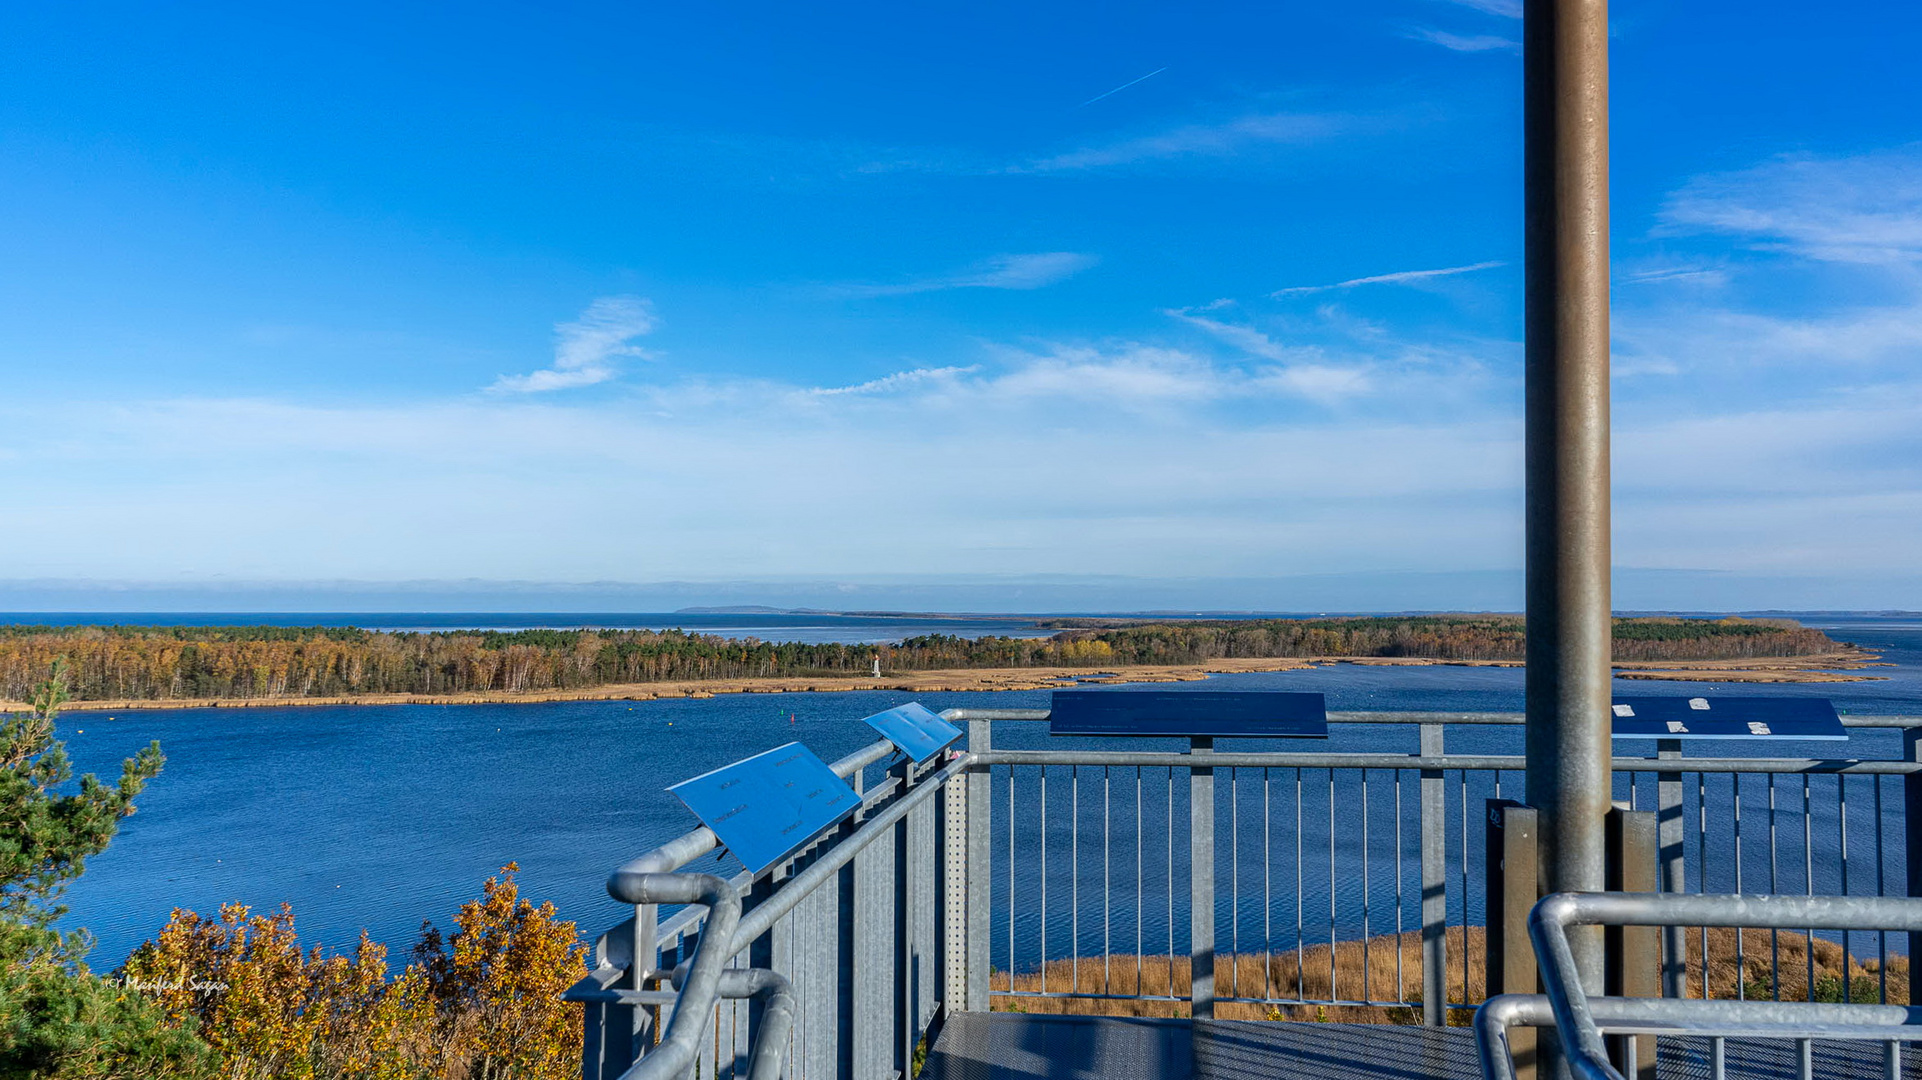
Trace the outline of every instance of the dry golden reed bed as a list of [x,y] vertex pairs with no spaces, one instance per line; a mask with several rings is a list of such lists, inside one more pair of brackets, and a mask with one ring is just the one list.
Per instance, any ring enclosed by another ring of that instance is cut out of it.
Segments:
[[[709,698],[722,694],[888,690],[915,693],[1049,689],[1077,685],[1200,681],[1212,674],[1301,670],[1334,663],[1375,666],[1521,667],[1521,661],[1362,657],[1317,657],[1309,658],[1231,658],[1184,665],[1123,665],[1097,669],[1058,667],[960,669],[886,673],[882,676],[803,676],[669,681],[610,685],[564,690],[488,691],[437,694],[387,693],[323,696],[95,700],[67,702],[65,711],[107,712],[157,709],[420,704],[438,705]],[[1875,655],[1858,650],[1819,656],[1735,660],[1620,662],[1615,665],[1622,678],[1703,680],[1730,683],[1850,682],[1883,678],[1839,673],[1875,665]],[[24,703],[0,701],[0,712],[23,710]]]
[[[1423,980],[1419,931],[1336,943],[1331,993],[1330,946],[1323,944],[1285,952],[1221,956],[1216,963],[1216,997],[1420,1001]],[[1188,996],[1190,965],[1186,957],[1118,955],[1052,962],[1045,968],[1045,992],[1094,994]],[[1771,937],[1767,930],[1743,931],[1742,965],[1738,967],[1735,930],[1714,928],[1707,933],[1711,998],[1736,998],[1740,970],[1748,997],[1770,997]],[[1188,1014],[1186,1001],[1111,1000],[1098,998],[1009,997],[1009,973],[997,970],[990,979],[996,1011],[1177,1018]],[[1281,1005],[1218,1000],[1215,1014],[1219,1019],[1394,1023],[1419,1023],[1420,1007]],[[1445,936],[1450,999],[1460,999],[1465,958],[1468,966],[1468,1002],[1478,1003],[1486,998],[1484,930],[1480,927],[1463,928],[1449,927]],[[1809,991],[1806,935],[1783,931],[1775,941],[1782,1000],[1808,1000]],[[1876,1000],[1881,981],[1873,934],[1856,934],[1851,948],[1849,970],[1856,1001]],[[1843,951],[1839,944],[1818,938],[1815,943],[1815,983],[1818,997],[1840,1001]],[[1901,1005],[1909,1001],[1907,958],[1890,956],[1887,975],[1888,1001]],[[1702,996],[1702,938],[1699,929],[1687,934],[1689,996]],[[1012,977],[1015,993],[1036,993],[1044,990],[1044,972],[1031,970]],[[1449,1022],[1466,1023],[1467,1011],[1454,1009]]]

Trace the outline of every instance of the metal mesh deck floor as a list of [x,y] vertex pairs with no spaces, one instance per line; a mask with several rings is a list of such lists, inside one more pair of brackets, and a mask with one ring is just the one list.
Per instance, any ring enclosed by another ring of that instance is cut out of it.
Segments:
[[920,1080],[1382,1080],[1478,1080],[1479,1070],[1473,1036],[1467,1029],[1347,1024],[1171,1020],[1001,1013],[950,1015],[928,1057]]

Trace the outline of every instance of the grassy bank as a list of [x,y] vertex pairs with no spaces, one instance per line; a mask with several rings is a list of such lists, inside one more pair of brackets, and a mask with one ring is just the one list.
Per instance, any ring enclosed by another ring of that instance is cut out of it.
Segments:
[[[1328,943],[1273,954],[1245,953],[1219,956],[1215,969],[1217,998],[1289,998],[1420,1002],[1423,969],[1419,931],[1335,943],[1332,960]],[[1739,960],[1735,930],[1709,929],[1707,947],[1710,998],[1772,998],[1771,957],[1775,956],[1781,1000],[1810,999],[1809,938],[1792,932],[1743,931]],[[1015,973],[1011,987],[1016,993],[1065,992],[1187,996],[1191,969],[1186,957],[1118,955],[1053,961],[1045,969]],[[1220,1019],[1395,1023],[1419,1023],[1420,1006],[1306,1006],[1219,1001],[1215,1013]],[[1187,1016],[1187,1002],[1003,997],[994,998],[994,1009],[1005,1011],[1158,1017]],[[1446,934],[1447,984],[1451,1000],[1462,1000],[1465,959],[1467,1002],[1477,1004],[1486,998],[1484,930],[1480,927],[1449,927]],[[1847,966],[1848,992],[1856,1002],[1877,1001],[1885,977],[1870,935],[1859,935]],[[1844,953],[1837,942],[1814,940],[1814,1000],[1844,1001]],[[1889,1003],[1909,1002],[1909,961],[1892,955],[1885,971]],[[1700,930],[1688,931],[1688,995],[1702,995],[1703,941]],[[997,971],[991,978],[991,991],[1005,995],[1010,989],[1009,972]],[[1467,1011],[1452,1009],[1450,1023],[1466,1023]]]
[[[849,688],[880,667],[893,685],[938,672],[952,689],[958,672],[1024,672],[1031,684],[1040,671],[1089,673],[1158,668],[1232,669],[1220,665],[1342,658],[1364,662],[1520,663],[1525,651],[1524,624],[1519,616],[1428,616],[1343,619],[1153,622],[1061,629],[1047,638],[920,636],[896,644],[774,643],[668,631],[529,630],[514,632],[379,632],[348,628],[222,627],[0,627],[0,699],[19,700],[56,658],[68,662],[74,702],[108,702],[348,700],[381,695],[438,700],[508,695],[636,696],[604,693],[610,687],[809,679]],[[1617,619],[1614,656],[1623,663],[1746,663],[1837,654],[1843,647],[1819,631],[1785,620]]]

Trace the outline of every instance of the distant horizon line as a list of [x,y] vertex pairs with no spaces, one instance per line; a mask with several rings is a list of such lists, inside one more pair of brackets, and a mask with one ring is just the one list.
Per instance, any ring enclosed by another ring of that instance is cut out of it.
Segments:
[[[526,580],[212,580],[0,579],[0,611],[51,615],[208,613],[557,616],[781,613],[782,618],[811,612],[939,615],[1160,616],[1519,612],[1525,607],[1525,575],[1520,569],[1332,571],[1272,576],[1146,577],[1105,574],[958,574],[691,581],[546,583]],[[1861,572],[1800,574],[1617,567],[1614,573],[1613,606],[1620,612],[1672,614],[1912,612],[1922,610],[1922,575]]]
[[[361,617],[471,620],[492,616],[529,619],[550,617],[559,622],[604,619],[628,620],[651,617],[749,618],[764,617],[855,619],[885,621],[1021,621],[1085,618],[1176,618],[1226,620],[1461,616],[1526,616],[1522,609],[1456,607],[1311,610],[1301,609],[1111,609],[958,611],[779,608],[755,605],[739,607],[700,606],[669,610],[573,610],[493,608],[467,610],[394,608],[316,609],[296,608],[0,609],[0,624],[21,625],[34,618],[55,617],[78,619],[96,616],[207,618],[216,616],[339,619]],[[1620,608],[1611,610],[1612,617],[1762,617],[1791,616],[1922,617],[1922,610],[1895,608],[1870,609],[1862,608]]]

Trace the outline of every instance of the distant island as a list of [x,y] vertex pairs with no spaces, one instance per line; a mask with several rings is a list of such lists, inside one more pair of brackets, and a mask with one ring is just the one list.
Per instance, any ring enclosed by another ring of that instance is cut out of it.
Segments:
[[[20,701],[57,658],[68,661],[74,707],[150,707],[168,705],[515,701],[710,696],[715,693],[881,689],[918,691],[1045,688],[1065,682],[1183,681],[1229,671],[1282,671],[1328,663],[1520,666],[1526,634],[1520,615],[1436,615],[1306,619],[1185,620],[1053,619],[1043,624],[1057,632],[1046,637],[919,635],[894,644],[774,643],[673,630],[561,630],[388,632],[341,627],[0,626],[0,700]],[[1758,682],[1854,682],[1877,657],[1789,619],[1643,617],[1615,620],[1614,657],[1623,677]]]

